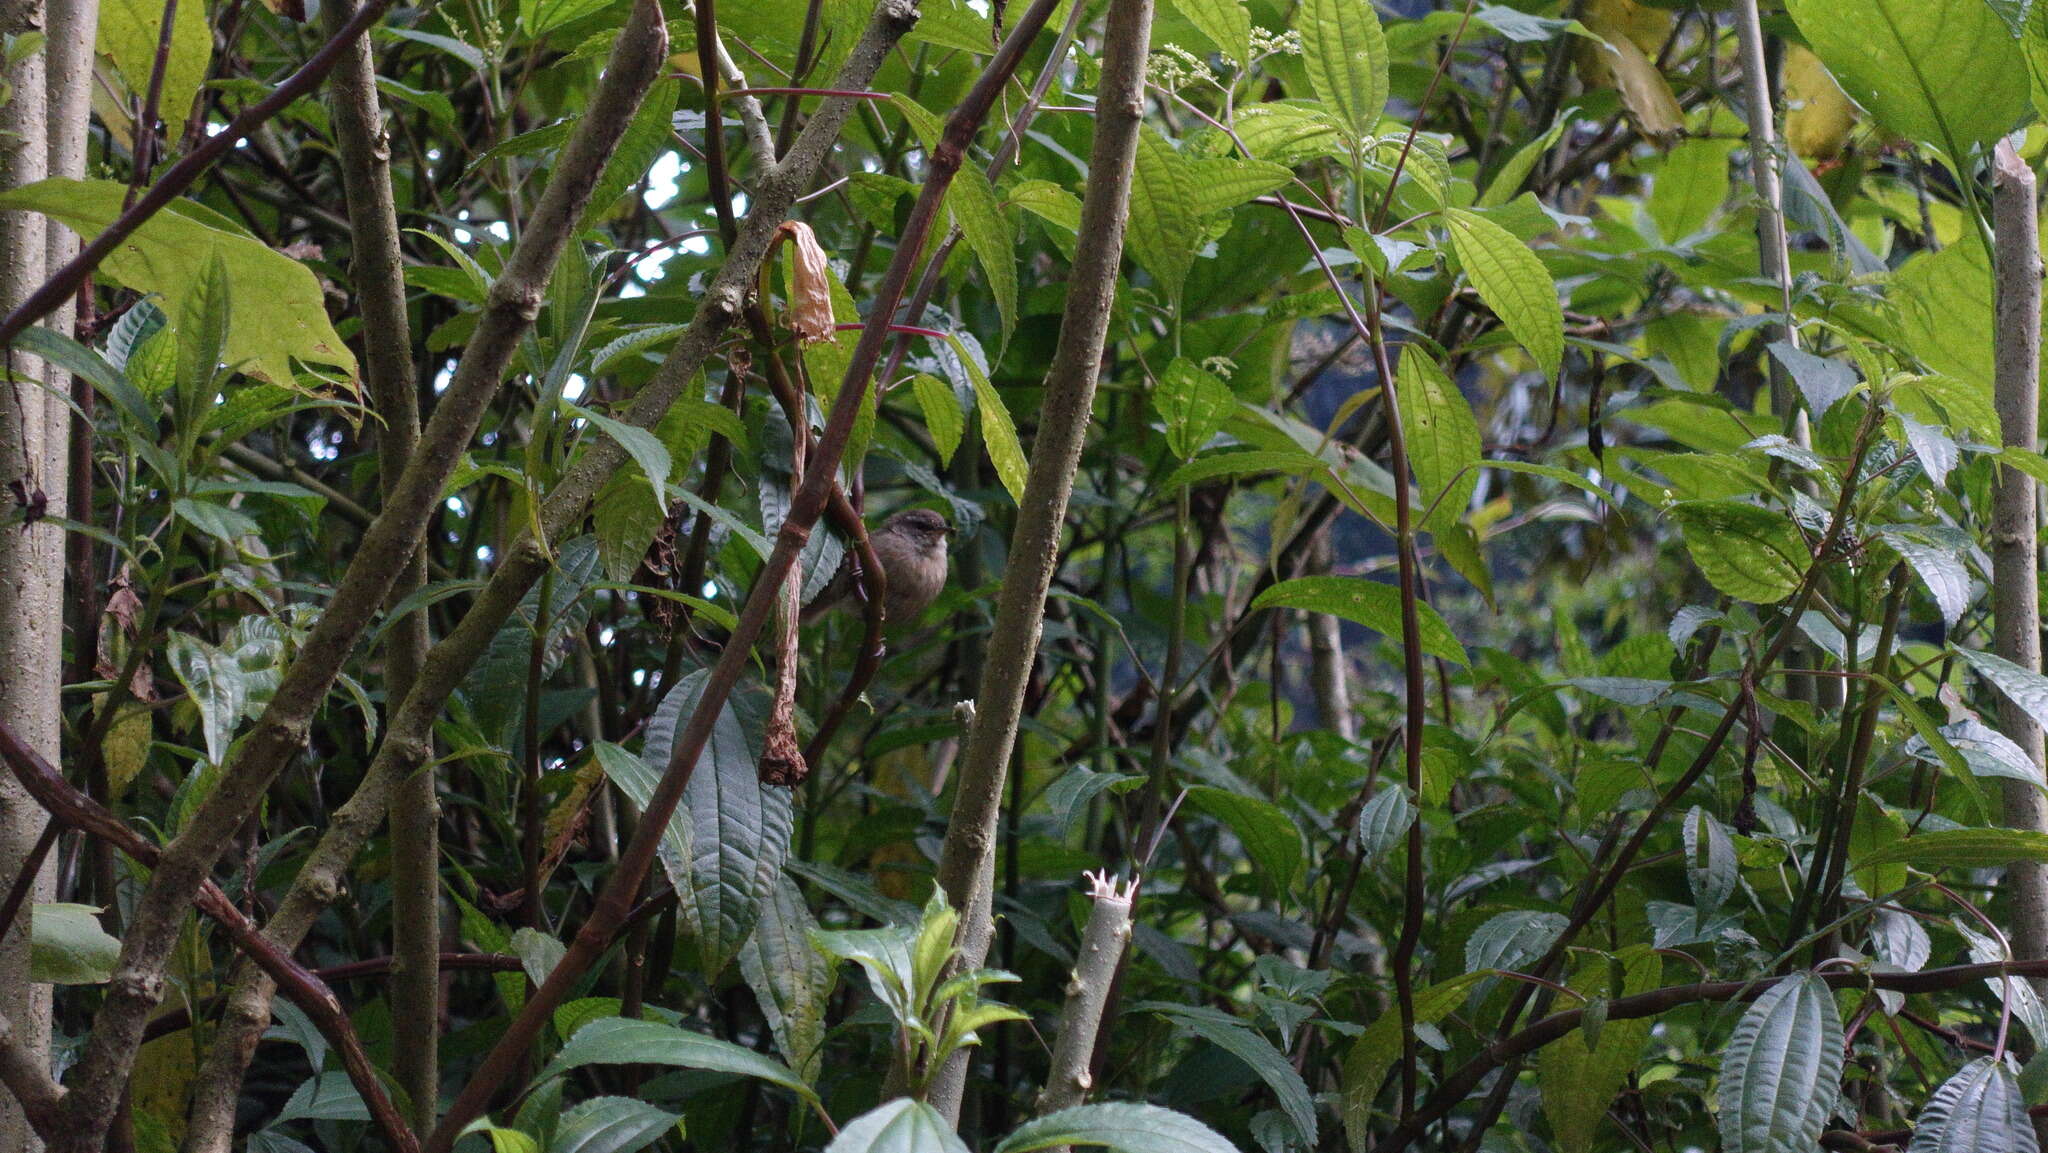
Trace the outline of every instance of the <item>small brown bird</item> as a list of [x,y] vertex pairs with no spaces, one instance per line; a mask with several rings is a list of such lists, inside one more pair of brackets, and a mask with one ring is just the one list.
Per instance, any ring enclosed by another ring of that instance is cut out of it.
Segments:
[[[883,618],[891,627],[913,622],[944,588],[948,573],[948,539],[955,529],[939,514],[929,509],[913,508],[896,513],[870,534],[870,540],[887,582]],[[853,574],[858,555],[850,548],[832,580],[802,611],[801,622],[810,625],[837,608],[861,611],[864,606]]]

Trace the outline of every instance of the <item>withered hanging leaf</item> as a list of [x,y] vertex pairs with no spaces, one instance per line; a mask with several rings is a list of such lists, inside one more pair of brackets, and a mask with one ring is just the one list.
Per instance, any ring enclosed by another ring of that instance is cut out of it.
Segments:
[[831,279],[826,255],[811,228],[801,221],[786,221],[778,229],[790,239],[793,253],[789,326],[803,343],[820,343],[832,340],[834,335],[834,313],[831,296]]

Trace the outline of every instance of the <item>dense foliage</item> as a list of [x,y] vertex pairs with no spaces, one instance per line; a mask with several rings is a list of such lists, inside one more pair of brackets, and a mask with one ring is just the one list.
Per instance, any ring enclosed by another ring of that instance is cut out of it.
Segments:
[[[1224,1150],[2037,1150],[2028,1107],[2048,1105],[2048,838],[2037,585],[2039,274],[2032,172],[2048,157],[2048,5],[2002,0],[1502,0],[919,0],[698,0],[470,0],[406,7],[99,0],[89,168],[0,192],[0,208],[123,239],[43,303],[7,298],[15,397],[71,375],[70,485],[10,475],[0,531],[67,542],[61,743],[0,742],[51,834],[0,850],[1,921],[34,932],[34,980],[56,985],[53,1042],[0,1030],[0,1077],[53,1148],[142,1150],[803,1148]],[[881,621],[874,595],[799,628],[792,605],[867,578],[886,516],[934,508],[956,528],[948,587],[917,619]],[[997,601],[1045,531],[1061,543],[1047,598]],[[1116,174],[1117,50],[1143,74],[1142,120]],[[16,80],[74,24],[9,36]],[[1091,316],[1079,278],[1107,253],[1115,301]],[[1077,395],[1076,456],[1049,446]],[[75,295],[73,326],[26,327]],[[1022,694],[1014,734],[991,685]]]

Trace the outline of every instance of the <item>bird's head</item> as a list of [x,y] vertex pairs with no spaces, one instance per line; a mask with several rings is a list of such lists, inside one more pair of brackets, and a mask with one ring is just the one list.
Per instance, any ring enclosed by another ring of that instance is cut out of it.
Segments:
[[885,524],[885,531],[903,536],[922,550],[931,553],[943,553],[954,530],[942,515],[929,509],[914,508],[895,513]]

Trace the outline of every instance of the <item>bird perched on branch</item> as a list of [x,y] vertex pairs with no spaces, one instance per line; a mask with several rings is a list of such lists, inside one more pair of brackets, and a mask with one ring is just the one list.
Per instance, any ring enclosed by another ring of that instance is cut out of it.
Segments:
[[[954,530],[942,515],[929,509],[915,508],[896,513],[870,534],[870,541],[885,578],[884,620],[892,626],[914,621],[943,589],[948,573],[948,542]],[[812,624],[836,608],[860,611],[865,607],[854,571],[859,561],[858,553],[850,548],[830,583],[802,610],[801,623]]]

